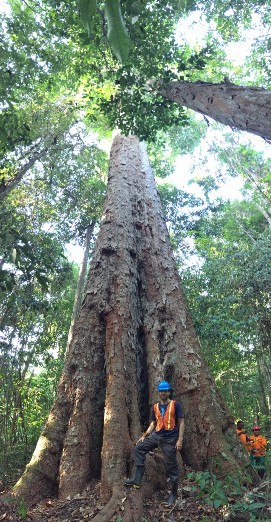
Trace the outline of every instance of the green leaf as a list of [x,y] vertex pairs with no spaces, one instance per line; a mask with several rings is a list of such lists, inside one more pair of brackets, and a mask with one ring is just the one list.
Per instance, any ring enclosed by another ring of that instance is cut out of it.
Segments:
[[259,509],[265,507],[265,504],[261,502],[255,502],[253,503],[248,506],[248,510],[251,511],[253,511],[255,509]]
[[105,13],[108,25],[108,30],[107,37],[110,45],[113,52],[117,58],[121,63],[126,63],[129,53],[131,42],[124,23],[121,12],[119,0],[105,0]]
[[48,290],[48,279],[45,275],[39,274],[41,273],[36,272],[36,276],[37,280],[40,284],[43,290],[46,291]]
[[22,499],[21,497],[20,502],[18,509],[18,513],[23,520],[24,521],[28,520],[27,519],[27,509],[26,504],[23,498]]
[[97,8],[97,0],[79,0],[79,6],[80,18],[83,25],[87,31],[89,36],[91,32],[93,27],[93,16],[95,15]]
[[221,503],[221,500],[215,500],[213,504],[214,504],[214,508],[218,509],[216,508],[220,507]]
[[127,4],[127,10],[130,15],[137,16],[141,13],[142,8],[138,1],[134,0],[130,0]]

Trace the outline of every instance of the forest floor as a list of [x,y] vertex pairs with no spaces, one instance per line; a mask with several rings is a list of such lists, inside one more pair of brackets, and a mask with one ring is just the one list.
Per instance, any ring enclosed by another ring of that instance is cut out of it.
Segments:
[[[143,518],[139,522],[216,522],[220,521],[233,522],[247,522],[259,520],[267,522],[271,522],[271,505],[267,500],[266,490],[270,491],[270,480],[265,480],[256,488],[247,491],[249,496],[253,490],[253,500],[246,503],[249,506],[261,503],[262,508],[256,507],[254,511],[245,508],[246,502],[243,495],[243,506],[237,510],[225,505],[221,505],[215,508],[208,500],[208,494],[201,493],[191,478],[185,478],[179,488],[178,498],[174,506],[169,508],[165,505],[169,491],[156,492],[149,501],[145,502]],[[17,503],[0,501],[0,521],[9,522],[85,522],[90,521],[97,516],[104,506],[99,497],[99,482],[89,485],[81,494],[69,499],[62,500],[52,499],[45,499],[32,509],[27,510],[23,502]],[[125,507],[126,496],[121,502],[111,522],[121,522]],[[230,502],[234,499],[229,498]]]

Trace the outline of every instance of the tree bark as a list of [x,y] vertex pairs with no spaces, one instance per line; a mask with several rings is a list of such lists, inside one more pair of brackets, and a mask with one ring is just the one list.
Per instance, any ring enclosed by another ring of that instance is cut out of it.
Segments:
[[169,99],[204,115],[209,116],[215,120],[225,125],[255,134],[267,140],[271,140],[271,90],[258,87],[241,86],[228,83],[215,84],[202,82],[177,82],[172,82],[167,85],[159,84],[156,89],[158,93]]
[[[46,492],[42,482],[42,474],[51,484],[53,492],[58,482],[57,475],[59,466],[59,496],[65,497],[79,493],[92,478],[101,478],[101,496],[108,503],[96,522],[109,521],[120,498],[127,497],[125,520],[140,520],[140,505],[135,499],[134,492],[124,493],[122,483],[124,476],[131,471],[131,451],[134,443],[148,424],[152,404],[157,401],[157,384],[160,379],[170,380],[174,389],[174,397],[182,403],[186,418],[183,459],[195,469],[209,468],[222,477],[240,468],[230,449],[234,448],[242,456],[241,445],[237,445],[232,418],[217,391],[202,357],[200,348],[180,285],[179,277],[173,256],[157,190],[144,145],[135,137],[116,136],[112,146],[107,196],[104,214],[94,253],[85,297],[78,320],[74,326],[74,335],[67,358],[59,394],[55,405],[53,424],[50,418],[46,426],[48,449],[42,453],[37,450],[23,477],[15,487],[15,494],[24,496],[29,502],[34,486],[37,497],[42,498]],[[149,458],[147,468],[148,486],[159,487],[163,484],[161,464],[158,457]],[[57,426],[55,447],[52,426]],[[247,459],[240,457],[239,461],[246,465]],[[50,468],[46,462],[49,456]]]

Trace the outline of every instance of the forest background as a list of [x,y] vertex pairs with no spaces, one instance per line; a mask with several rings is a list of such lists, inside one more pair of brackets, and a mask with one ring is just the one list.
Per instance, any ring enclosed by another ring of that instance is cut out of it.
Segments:
[[[0,136],[1,140],[0,293],[1,350],[0,367],[1,388],[0,423],[1,480],[4,487],[18,478],[31,455],[54,399],[66,352],[70,327],[76,313],[75,298],[80,301],[84,291],[77,287],[80,267],[69,259],[68,248],[72,241],[81,246],[89,263],[102,212],[106,186],[109,147],[113,127],[134,133],[146,141],[149,155],[154,170],[171,239],[186,296],[206,359],[224,398],[237,419],[242,418],[249,427],[256,422],[261,424],[265,434],[270,436],[271,365],[270,340],[271,331],[270,296],[271,283],[270,256],[271,197],[270,146],[267,141],[223,126],[165,99],[145,86],[152,79],[182,80],[270,87],[270,4],[266,2],[204,2],[120,2],[131,43],[130,56],[115,55],[116,42],[108,42],[106,35],[106,19],[102,11],[98,10],[87,28],[76,2],[49,0],[39,1],[11,1],[6,4],[6,13],[2,14]],[[182,37],[176,38],[176,27],[187,25],[192,13],[196,13],[209,25],[204,39],[191,45]],[[176,187],[170,180],[178,158],[178,177],[182,177],[182,155],[192,154],[192,181],[198,192]],[[252,36],[247,54],[242,63],[235,64],[226,55],[227,44],[232,43],[237,47]],[[242,188],[237,200],[223,196],[223,185],[229,178]],[[210,173],[210,157],[216,171]]]

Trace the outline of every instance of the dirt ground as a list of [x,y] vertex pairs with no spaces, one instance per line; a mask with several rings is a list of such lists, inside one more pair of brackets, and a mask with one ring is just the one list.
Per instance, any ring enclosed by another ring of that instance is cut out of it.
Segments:
[[[91,521],[96,515],[97,516],[104,506],[101,502],[99,496],[99,482],[91,483],[81,494],[74,497],[63,500],[51,499],[45,499],[33,508],[28,510],[22,501],[15,505],[13,501],[0,501],[0,521],[9,522],[83,522]],[[179,487],[178,498],[172,509],[165,506],[169,491],[163,491],[155,493],[152,498],[145,502],[143,519],[137,522],[214,522],[218,521],[237,522],[245,522],[250,520],[250,514],[238,513],[232,514],[227,508],[220,508],[216,509],[208,505],[205,498],[199,496],[193,483],[190,479],[185,479]],[[111,522],[121,522],[123,514],[125,510],[125,502],[127,497],[123,497]],[[271,507],[266,505],[265,509],[261,511],[261,521],[271,522]],[[128,487],[127,495],[128,497],[130,489]],[[140,489],[136,494],[140,494]]]
[[[0,520],[7,522],[80,522],[91,521],[99,512],[103,508],[103,504],[99,500],[99,485],[98,483],[90,493],[89,487],[81,494],[70,500],[61,501],[52,499],[48,499],[41,502],[33,509],[29,510],[26,514],[25,506],[22,503],[15,506],[10,504],[0,504]],[[185,522],[202,521],[206,516],[205,520],[220,520],[216,516],[214,509],[203,505],[197,497],[186,498],[182,495],[180,495],[174,507],[169,510],[164,503],[167,497],[167,492],[162,492],[154,495],[151,501],[146,502],[145,507],[143,522],[166,521],[181,521]],[[122,506],[119,507],[119,511],[111,522],[121,522],[122,517],[121,514],[125,507],[125,497]]]

